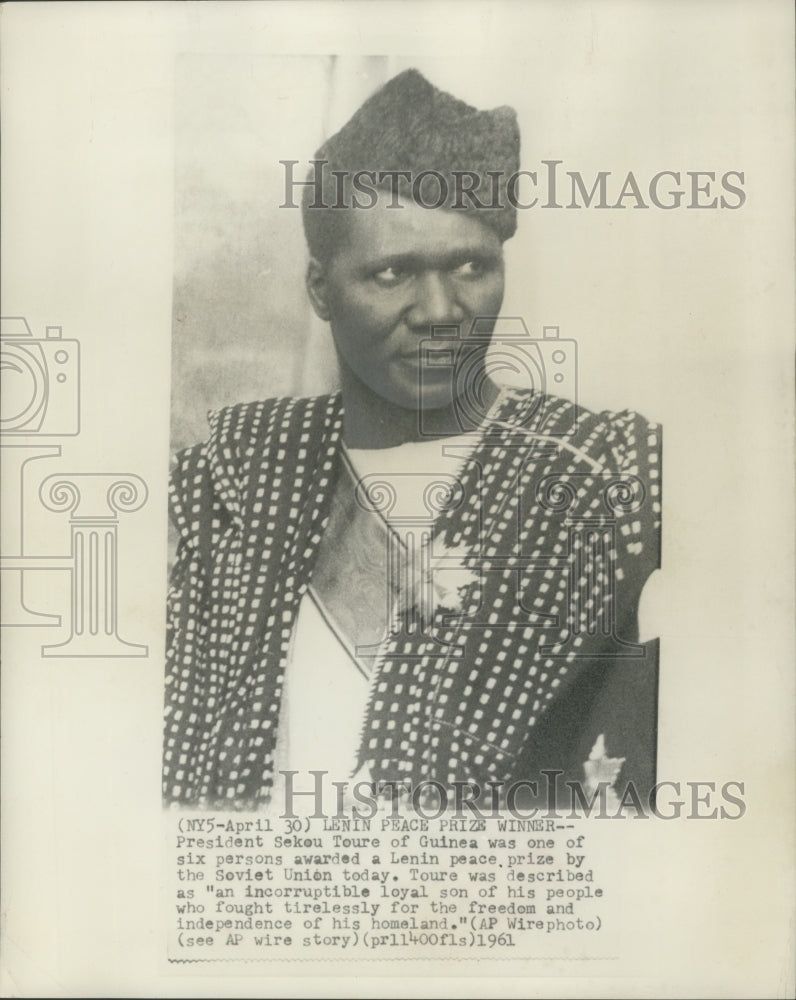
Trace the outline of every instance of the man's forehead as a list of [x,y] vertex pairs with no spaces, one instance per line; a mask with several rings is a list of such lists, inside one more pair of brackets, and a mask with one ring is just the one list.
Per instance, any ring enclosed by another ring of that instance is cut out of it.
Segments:
[[368,209],[345,209],[340,212],[345,216],[344,234],[339,245],[339,251],[352,259],[367,261],[384,259],[396,256],[411,256],[431,260],[465,252],[499,254],[502,244],[494,230],[480,222],[475,211],[447,208],[426,208],[408,199],[396,199],[394,207],[383,203]]

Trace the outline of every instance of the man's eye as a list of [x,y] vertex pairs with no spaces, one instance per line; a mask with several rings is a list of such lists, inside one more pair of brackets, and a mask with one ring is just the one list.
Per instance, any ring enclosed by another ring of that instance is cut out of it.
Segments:
[[406,280],[410,276],[410,272],[406,269],[395,266],[391,266],[374,273],[373,280],[379,285],[383,287],[392,287],[397,285]]
[[468,278],[481,277],[488,269],[488,265],[482,260],[473,259],[461,263],[452,270],[453,275],[457,277]]

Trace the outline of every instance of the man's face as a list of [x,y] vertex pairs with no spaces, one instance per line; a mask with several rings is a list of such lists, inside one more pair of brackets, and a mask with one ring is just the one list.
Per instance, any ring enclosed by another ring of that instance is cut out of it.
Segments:
[[381,203],[369,210],[349,210],[341,240],[327,266],[310,271],[309,292],[319,315],[329,320],[337,349],[343,363],[378,395],[402,407],[436,409],[450,404],[461,389],[453,389],[453,367],[423,365],[421,384],[421,342],[431,336],[433,327],[453,327],[450,342],[435,336],[435,349],[454,350],[455,364],[475,373],[485,354],[485,341],[464,343],[455,337],[466,337],[476,317],[496,317],[503,301],[504,279],[502,245],[496,234],[467,212],[425,208],[405,199],[397,209]]

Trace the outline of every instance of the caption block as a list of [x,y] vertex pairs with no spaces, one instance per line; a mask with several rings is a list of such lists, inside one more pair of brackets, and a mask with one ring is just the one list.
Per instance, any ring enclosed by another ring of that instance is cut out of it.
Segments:
[[169,813],[167,817],[168,913],[168,957],[170,961],[440,957],[444,955],[539,957],[603,956],[610,937],[606,923],[615,902],[599,874],[589,850],[595,838],[592,822],[555,819],[427,817],[382,814],[370,819],[311,818],[287,819],[263,815]]

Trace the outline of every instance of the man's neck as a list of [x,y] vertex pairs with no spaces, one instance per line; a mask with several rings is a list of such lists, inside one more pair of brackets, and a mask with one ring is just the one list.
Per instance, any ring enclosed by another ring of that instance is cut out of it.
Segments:
[[[477,421],[468,420],[452,402],[447,406],[424,411],[421,430],[421,417],[417,410],[407,409],[385,399],[367,386],[345,367],[341,365],[342,394],[344,410],[343,438],[347,446],[352,448],[375,449],[393,447],[412,441],[419,441],[452,436],[476,430],[479,425]],[[499,388],[487,380],[483,401],[487,410],[499,395]]]

